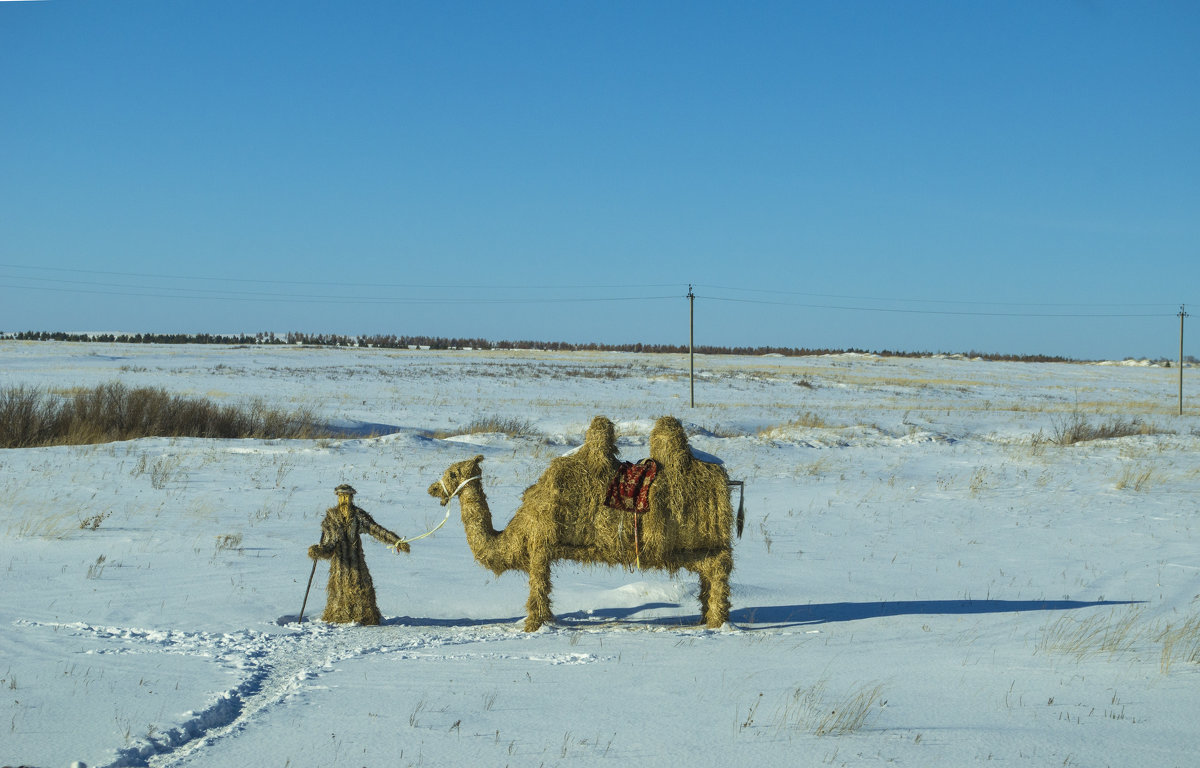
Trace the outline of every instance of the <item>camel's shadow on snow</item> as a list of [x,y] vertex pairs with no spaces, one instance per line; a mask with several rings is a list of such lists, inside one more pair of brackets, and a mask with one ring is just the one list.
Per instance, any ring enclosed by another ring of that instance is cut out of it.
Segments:
[[1065,611],[1096,607],[1134,604],[1142,601],[1016,600],[927,600],[854,603],[846,602],[803,605],[754,607],[731,610],[730,621],[746,628],[760,629],[851,621],[886,617],[920,615],[969,615],[1042,611]]
[[[1139,604],[1144,601],[1010,600],[926,600],[767,606],[735,608],[730,613],[730,623],[744,630],[762,630],[900,616],[929,615],[978,615],[982,614],[1066,611],[1097,607]],[[598,609],[556,614],[556,626],[561,629],[582,629],[610,624],[672,628],[698,627],[700,623],[699,614],[640,617],[641,612],[680,608],[678,603],[655,602],[631,607]],[[402,617],[385,620],[385,624],[431,627],[467,627],[519,623],[524,616],[492,619],[445,619]]]

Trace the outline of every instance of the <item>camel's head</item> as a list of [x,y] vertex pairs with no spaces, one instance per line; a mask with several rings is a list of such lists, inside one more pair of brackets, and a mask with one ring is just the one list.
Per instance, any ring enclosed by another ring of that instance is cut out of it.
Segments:
[[480,465],[484,457],[480,454],[471,459],[452,464],[445,472],[439,481],[432,483],[428,490],[429,495],[439,499],[440,503],[444,506],[459,492],[467,481],[478,478],[481,474]]

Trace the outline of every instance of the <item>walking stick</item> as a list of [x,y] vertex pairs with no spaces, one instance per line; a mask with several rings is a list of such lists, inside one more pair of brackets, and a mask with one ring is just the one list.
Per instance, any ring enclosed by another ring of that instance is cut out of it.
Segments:
[[307,600],[317,565],[317,559],[313,557],[313,564],[308,581],[301,610],[299,616],[298,623],[302,623]]

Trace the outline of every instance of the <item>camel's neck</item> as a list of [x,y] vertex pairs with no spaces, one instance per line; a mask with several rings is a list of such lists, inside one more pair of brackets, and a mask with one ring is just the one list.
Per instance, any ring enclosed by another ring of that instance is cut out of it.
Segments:
[[478,533],[490,538],[499,534],[493,527],[492,517],[486,496],[479,482],[474,480],[463,487],[458,494],[461,514],[465,525],[470,533],[472,528],[479,528]]
[[483,565],[498,574],[508,569],[502,559],[500,541],[502,534],[494,529],[490,510],[486,496],[479,482],[471,482],[458,493],[461,514],[469,546],[478,561]]

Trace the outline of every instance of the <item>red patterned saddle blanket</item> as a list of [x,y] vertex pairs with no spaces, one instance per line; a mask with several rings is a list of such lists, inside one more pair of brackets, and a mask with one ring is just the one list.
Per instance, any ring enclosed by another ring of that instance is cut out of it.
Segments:
[[651,459],[644,459],[638,463],[622,462],[619,471],[610,484],[606,494],[605,502],[606,506],[616,509],[640,513],[647,511],[649,504],[649,490],[658,469],[657,463]]

